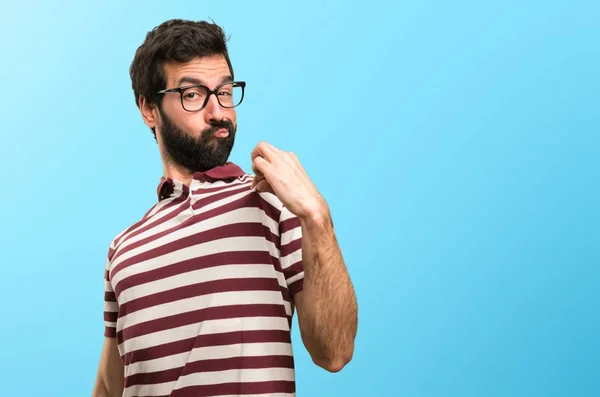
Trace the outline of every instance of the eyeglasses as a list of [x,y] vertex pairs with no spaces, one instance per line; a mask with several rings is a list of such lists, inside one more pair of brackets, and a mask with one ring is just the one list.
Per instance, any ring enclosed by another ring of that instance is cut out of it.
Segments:
[[210,96],[214,94],[217,99],[220,106],[224,108],[233,108],[241,104],[243,100],[246,82],[239,81],[237,82],[226,82],[221,84],[211,91],[207,86],[199,85],[193,85],[162,90],[157,92],[157,94],[164,94],[170,92],[176,92],[180,93],[182,107],[187,111],[192,112],[197,112],[203,109],[208,103]]

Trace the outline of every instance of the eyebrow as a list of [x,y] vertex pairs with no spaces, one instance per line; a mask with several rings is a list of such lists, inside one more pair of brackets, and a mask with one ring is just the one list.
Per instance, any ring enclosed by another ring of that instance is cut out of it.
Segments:
[[[177,86],[182,86],[182,84],[186,83],[192,85],[202,85],[206,86],[207,84],[203,81],[197,78],[189,76],[182,76],[178,81]],[[223,76],[220,83],[232,82],[233,80],[232,76],[228,75],[227,76]]]

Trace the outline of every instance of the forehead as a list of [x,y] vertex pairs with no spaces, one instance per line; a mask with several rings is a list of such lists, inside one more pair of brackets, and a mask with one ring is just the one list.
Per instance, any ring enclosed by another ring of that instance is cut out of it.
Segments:
[[165,62],[163,66],[166,77],[167,87],[172,87],[177,86],[184,77],[193,78],[197,79],[210,86],[219,84],[224,78],[231,78],[231,73],[225,57],[221,55],[216,55],[208,57],[196,58],[184,63],[174,62]]

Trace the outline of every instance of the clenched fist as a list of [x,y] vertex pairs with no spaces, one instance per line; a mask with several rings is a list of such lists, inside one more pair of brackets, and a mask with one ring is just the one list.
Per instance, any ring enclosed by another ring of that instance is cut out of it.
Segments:
[[251,153],[252,169],[256,176],[251,187],[260,192],[271,192],[276,195],[286,208],[295,215],[302,219],[313,219],[326,216],[328,210],[326,202],[308,176],[294,153],[282,151],[265,142],[260,142]]

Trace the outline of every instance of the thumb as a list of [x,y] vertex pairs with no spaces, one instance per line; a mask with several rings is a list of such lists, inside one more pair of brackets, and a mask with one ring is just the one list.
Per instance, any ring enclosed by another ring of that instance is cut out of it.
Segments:
[[266,179],[260,179],[262,180],[258,181],[255,187],[256,191],[261,192],[267,192],[274,193],[274,192],[271,186]]

